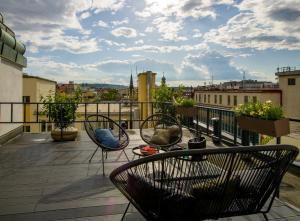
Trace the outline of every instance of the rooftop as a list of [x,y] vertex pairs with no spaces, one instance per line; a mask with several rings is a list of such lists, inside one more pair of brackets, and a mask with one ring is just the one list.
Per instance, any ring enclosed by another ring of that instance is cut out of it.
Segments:
[[[101,168],[100,153],[96,154],[91,164],[87,163],[89,158],[96,146],[88,137],[85,132],[81,132],[77,141],[71,142],[53,142],[48,133],[34,134],[24,134],[10,142],[0,148],[0,160],[1,164],[0,171],[1,178],[0,183],[0,220],[4,221],[9,220],[11,221],[18,220],[26,221],[41,220],[45,221],[50,220],[70,221],[97,220],[120,220],[128,201],[111,183],[108,177],[103,177]],[[300,210],[282,201],[277,199],[274,204],[268,216],[271,220],[286,220],[295,221],[300,219]],[[107,175],[115,168],[127,162],[124,156],[119,152],[108,154],[106,169]],[[130,137],[130,144],[126,150],[127,154],[132,158],[133,157],[131,149],[142,142],[137,130],[128,130]],[[252,221],[264,220],[260,214],[240,217],[230,218],[220,220],[244,220]],[[125,220],[145,220],[134,208],[130,208],[130,213],[126,216]],[[295,187],[283,181],[283,188],[290,191],[290,195],[295,195]],[[207,145],[211,148],[216,148],[209,140]],[[185,139],[189,139],[189,134],[185,132]],[[286,195],[287,191],[282,191],[281,195]],[[300,189],[300,185],[296,188]]]

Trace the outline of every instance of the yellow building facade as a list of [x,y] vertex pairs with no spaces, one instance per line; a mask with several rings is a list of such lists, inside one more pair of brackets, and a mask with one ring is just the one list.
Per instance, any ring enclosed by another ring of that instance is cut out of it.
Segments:
[[152,102],[154,98],[155,88],[156,76],[157,74],[151,71],[146,71],[148,72],[143,72],[138,74],[138,98],[138,102],[142,102],[139,105],[141,119],[145,119],[149,116],[152,115],[152,104],[148,102]]
[[[56,90],[56,82],[51,80],[35,76],[31,76],[23,73],[23,103],[38,103],[41,101],[41,97],[47,96],[50,92],[54,94]],[[35,133],[50,131],[52,129],[52,125],[46,125],[47,117],[44,115],[40,114],[42,110],[43,106],[35,104],[24,104],[23,110],[24,118],[25,122],[36,122],[37,120],[41,123],[24,123],[24,132],[28,132]],[[39,112],[39,116],[37,118],[37,112]]]
[[201,104],[221,107],[228,108],[232,108],[240,104],[243,104],[249,102],[265,102],[270,99],[274,105],[280,106],[282,103],[282,97],[281,90],[277,89],[256,90],[248,89],[250,90],[243,89],[233,90],[229,90],[196,90],[194,94],[194,99],[196,103]]
[[290,118],[295,118],[300,119],[300,100],[299,96],[300,92],[300,70],[294,70],[292,71],[277,72],[276,74],[279,82],[279,86],[282,91],[282,104],[285,115]]

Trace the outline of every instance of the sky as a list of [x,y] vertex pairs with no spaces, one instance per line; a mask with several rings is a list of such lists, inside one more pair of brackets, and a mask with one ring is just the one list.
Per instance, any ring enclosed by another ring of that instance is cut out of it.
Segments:
[[275,81],[276,67],[288,66],[300,68],[300,0],[159,0],[65,0],[61,1],[45,0],[24,0],[20,1],[0,0],[0,10],[5,18],[5,23],[15,31],[18,39],[25,43],[27,49],[25,55],[28,60],[28,66],[23,72],[61,82],[74,81],[78,83],[108,83],[128,85],[131,71],[136,82],[136,70],[140,72],[150,70],[157,73],[157,83],[164,73],[168,84],[172,86],[182,84],[195,86],[210,82],[212,78],[216,82],[232,80],[242,80],[244,71],[247,79]]

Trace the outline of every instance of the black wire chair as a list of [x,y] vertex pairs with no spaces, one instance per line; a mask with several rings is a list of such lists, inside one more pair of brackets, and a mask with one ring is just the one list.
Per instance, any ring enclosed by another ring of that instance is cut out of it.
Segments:
[[[140,135],[143,141],[151,146],[158,147],[165,150],[169,150],[169,148],[175,145],[181,141],[182,137],[182,128],[180,123],[173,117],[169,115],[158,113],[160,114],[154,114],[145,119],[142,123],[140,127]],[[161,144],[154,143],[152,139],[153,137],[159,130],[170,130],[169,136],[170,135],[169,139],[167,143]]]
[[[105,175],[104,164],[104,151],[106,154],[106,159],[107,157],[107,153],[109,152],[118,151],[122,151],[125,155],[128,161],[129,161],[129,159],[124,149],[128,146],[129,142],[129,137],[125,130],[116,122],[108,117],[101,115],[89,115],[84,122],[85,129],[88,135],[91,139],[97,146],[90,159],[89,160],[89,164],[99,148],[102,150],[102,157],[103,175]],[[119,147],[115,148],[103,145],[96,137],[95,131],[97,128],[106,129],[111,129],[112,132],[115,138],[116,137],[119,141]]]
[[176,151],[153,155],[130,162],[114,170],[110,175],[110,179],[114,184],[127,198],[130,202],[127,207],[122,218],[123,219],[131,202],[135,207],[147,220],[201,220],[261,213],[268,219],[266,214],[269,212],[279,187],[281,181],[289,166],[297,156],[298,150],[296,147],[287,145],[274,145],[272,146],[259,146],[224,148],[193,150]]

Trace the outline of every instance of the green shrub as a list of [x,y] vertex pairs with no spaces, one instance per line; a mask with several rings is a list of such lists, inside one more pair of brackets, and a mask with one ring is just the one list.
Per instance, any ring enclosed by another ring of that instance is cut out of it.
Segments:
[[264,103],[259,102],[253,103],[251,102],[244,104],[239,105],[235,110],[236,114],[239,116],[246,116],[251,117],[268,120],[278,120],[284,118],[283,111],[281,107],[273,105],[271,101],[267,101]]

